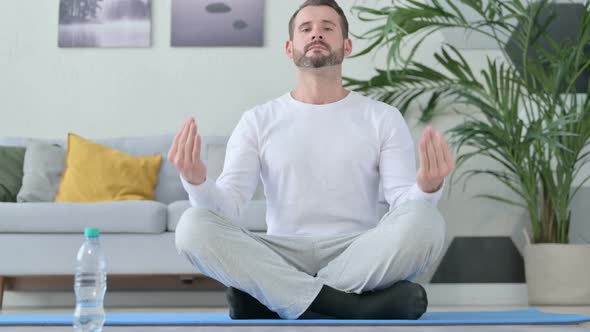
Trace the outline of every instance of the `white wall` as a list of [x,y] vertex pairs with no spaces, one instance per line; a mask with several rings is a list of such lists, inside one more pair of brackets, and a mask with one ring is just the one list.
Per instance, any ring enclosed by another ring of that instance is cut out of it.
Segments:
[[[153,46],[149,48],[72,48],[57,48],[58,0],[1,0],[0,5],[0,21],[3,27],[0,31],[0,108],[1,113],[0,134],[48,137],[64,137],[69,130],[91,137],[156,134],[174,132],[188,115],[196,116],[203,134],[225,135],[230,133],[243,111],[285,93],[294,87],[295,69],[284,53],[284,44],[287,39],[287,22],[300,1],[266,0],[264,31],[264,47],[170,48],[170,0],[153,0]],[[350,60],[346,65],[346,73],[357,75],[369,73],[371,58]],[[349,7],[354,1],[342,1]]]

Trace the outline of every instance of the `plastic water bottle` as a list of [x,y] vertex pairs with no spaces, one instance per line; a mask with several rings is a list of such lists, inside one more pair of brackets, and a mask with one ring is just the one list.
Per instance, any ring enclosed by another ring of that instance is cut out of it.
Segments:
[[98,332],[102,331],[105,319],[104,302],[104,296],[106,292],[106,263],[104,255],[99,243],[99,230],[96,228],[85,228],[85,241],[80,248],[77,254],[74,289],[76,298],[76,305],[73,325],[74,331],[81,332]]

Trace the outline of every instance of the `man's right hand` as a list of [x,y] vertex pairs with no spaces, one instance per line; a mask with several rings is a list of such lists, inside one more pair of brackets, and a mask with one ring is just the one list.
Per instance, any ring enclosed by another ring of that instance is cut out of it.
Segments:
[[202,184],[206,179],[206,167],[200,158],[201,146],[201,137],[197,131],[197,126],[193,117],[190,117],[184,124],[175,137],[172,145],[169,151],[167,159],[174,165],[186,181],[194,185]]

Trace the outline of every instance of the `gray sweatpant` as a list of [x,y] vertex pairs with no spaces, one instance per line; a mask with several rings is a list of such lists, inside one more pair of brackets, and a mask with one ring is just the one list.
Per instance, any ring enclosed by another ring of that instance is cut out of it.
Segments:
[[226,285],[245,291],[285,319],[295,319],[304,313],[324,285],[346,292],[360,293],[387,287],[400,280],[410,280],[426,270],[441,255],[446,235],[446,227],[443,217],[432,203],[425,201],[408,201],[385,214],[375,228],[356,234],[326,237],[276,236],[254,233],[236,225],[210,210],[201,208],[191,208],[183,214],[176,229],[176,246],[179,252],[186,257],[204,274]]

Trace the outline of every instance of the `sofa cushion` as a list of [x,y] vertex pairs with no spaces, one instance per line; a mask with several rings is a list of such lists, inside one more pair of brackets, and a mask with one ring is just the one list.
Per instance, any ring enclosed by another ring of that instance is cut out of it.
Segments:
[[98,227],[102,233],[160,233],[165,231],[166,227],[167,210],[165,205],[159,202],[151,201],[127,201],[123,202],[75,203],[55,203],[51,202],[31,203],[0,203],[0,210],[2,214],[0,221],[0,233],[83,233],[85,227]]
[[[256,200],[248,203],[243,213],[238,220],[239,225],[251,231],[266,232],[266,201]],[[188,200],[171,203],[168,207],[168,223],[167,227],[168,231],[175,231],[177,225],[182,214],[190,207],[190,202]]]
[[33,142],[27,145],[24,158],[22,186],[17,196],[17,202],[54,202],[65,166],[65,156],[66,152],[64,148],[58,145],[49,144],[42,142]]
[[68,136],[68,147],[66,159],[66,166],[55,202],[90,202],[113,201],[142,200],[154,200],[154,188],[156,184],[162,158],[160,154],[148,156],[134,156],[106,146],[92,142],[70,132]]
[[180,201],[174,202],[168,205],[167,210],[167,231],[175,231],[177,225],[180,218],[185,211],[191,206],[189,200]]
[[22,184],[23,171],[23,167],[25,148],[20,147],[0,146],[0,201],[5,202],[16,202],[16,198],[19,190]]
[[[168,151],[172,143],[175,134],[164,134],[166,135],[145,136],[92,139],[95,142],[134,155],[150,155],[158,153],[162,156],[162,164],[158,176],[158,182],[154,190],[155,194],[155,200],[167,204],[176,201],[188,199],[188,195],[184,190],[180,181],[178,172],[172,164],[166,159]],[[50,144],[57,144],[66,148],[67,143],[65,139],[42,139],[23,137],[0,137],[0,145],[25,147],[32,142],[40,141]]]
[[158,176],[158,182],[155,188],[155,200],[167,204],[181,200],[187,200],[188,196],[181,184],[178,171],[167,159],[167,155],[174,138],[175,134],[165,134],[167,135],[129,137],[98,139],[94,141],[133,155],[149,155],[157,153],[161,154],[162,158],[162,162]]

